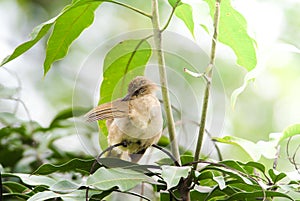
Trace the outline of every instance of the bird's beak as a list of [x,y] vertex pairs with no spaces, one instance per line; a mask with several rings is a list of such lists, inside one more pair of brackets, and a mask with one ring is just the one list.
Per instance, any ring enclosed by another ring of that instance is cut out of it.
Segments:
[[130,100],[132,95],[131,94],[127,94],[122,100],[123,101],[129,101]]

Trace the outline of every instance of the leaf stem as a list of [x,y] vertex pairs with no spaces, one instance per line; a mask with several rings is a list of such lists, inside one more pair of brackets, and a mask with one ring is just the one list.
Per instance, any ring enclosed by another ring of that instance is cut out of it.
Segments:
[[[215,8],[214,21],[214,34],[213,34],[211,50],[210,56],[210,60],[209,64],[207,68],[206,75],[207,80],[203,99],[202,110],[200,122],[200,125],[198,137],[195,154],[194,157],[194,161],[198,161],[200,157],[200,153],[203,142],[203,138],[205,131],[205,127],[207,114],[208,106],[210,91],[212,74],[214,65],[215,65],[216,47],[218,36],[218,29],[220,13],[220,6],[221,0],[216,0]],[[197,167],[197,163],[193,164],[193,166],[194,171]]]
[[170,15],[166,23],[162,29],[161,28],[161,32],[163,32],[168,27],[173,16],[177,7],[178,7],[181,2],[181,0],[177,0],[177,1],[173,7],[172,8],[171,14]]
[[119,2],[111,0],[100,0],[100,1],[113,3],[124,7],[136,12],[145,16],[149,18],[151,18],[153,17],[149,14],[141,10],[126,4]]
[[162,96],[164,104],[163,103],[166,113],[168,125],[169,136],[171,144],[171,151],[173,155],[180,165],[180,157],[178,145],[176,137],[175,126],[175,125],[172,112],[168,90],[167,79],[165,63],[164,56],[162,49],[162,32],[160,29],[159,21],[158,4],[157,0],[152,0],[152,21],[154,36],[154,41],[156,48],[155,52],[156,52],[158,59],[158,63],[160,79],[161,88],[162,92]]
[[120,2],[112,0],[92,0],[88,1],[83,1],[85,2],[78,1],[75,3],[70,7],[67,9],[72,9],[77,7],[80,6],[94,2],[107,2],[122,6],[136,12],[149,18],[151,18],[153,17],[149,14],[141,10],[127,4]]

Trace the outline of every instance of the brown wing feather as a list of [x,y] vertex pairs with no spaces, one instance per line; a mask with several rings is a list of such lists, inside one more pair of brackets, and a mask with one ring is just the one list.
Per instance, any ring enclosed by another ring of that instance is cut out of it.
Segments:
[[128,116],[129,106],[129,102],[127,101],[123,101],[120,99],[117,100],[112,102],[102,104],[96,107],[86,114],[85,117],[86,117],[88,122],[96,121],[98,120],[109,119],[120,118]]

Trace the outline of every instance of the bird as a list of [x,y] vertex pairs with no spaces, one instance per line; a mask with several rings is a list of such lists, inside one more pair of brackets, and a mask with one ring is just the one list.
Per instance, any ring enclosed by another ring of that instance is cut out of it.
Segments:
[[127,93],[125,97],[114,100],[110,102],[99,105],[86,114],[87,121],[91,122],[99,120],[106,120],[106,125],[108,132],[108,145],[111,146],[121,143],[123,145],[116,147],[115,153],[114,155],[121,158],[127,154],[130,158],[131,162],[137,163],[143,155],[149,146],[157,143],[161,137],[163,125],[163,121],[160,102],[159,101],[155,94],[159,87],[154,82],[143,76],[137,76],[129,83]]

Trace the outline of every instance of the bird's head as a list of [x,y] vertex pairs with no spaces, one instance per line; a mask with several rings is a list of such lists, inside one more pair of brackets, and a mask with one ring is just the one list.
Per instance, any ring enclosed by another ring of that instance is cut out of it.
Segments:
[[126,97],[122,100],[130,100],[130,99],[139,97],[145,95],[149,94],[153,94],[158,88],[156,84],[145,77],[143,76],[138,76],[135,78],[129,83],[128,88],[128,93]]

